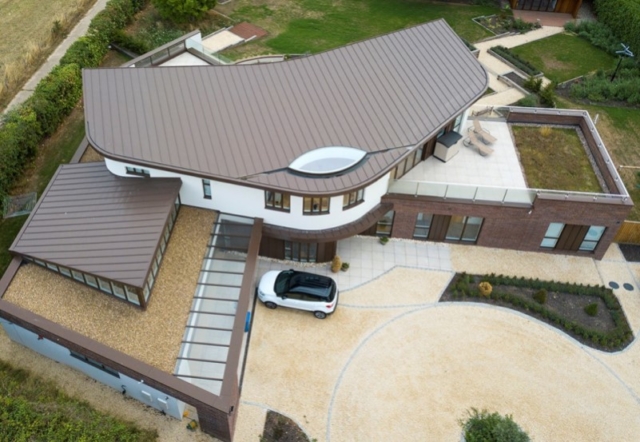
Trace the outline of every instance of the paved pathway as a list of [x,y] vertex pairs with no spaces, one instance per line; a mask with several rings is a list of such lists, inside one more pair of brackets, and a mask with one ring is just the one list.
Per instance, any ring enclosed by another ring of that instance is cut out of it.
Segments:
[[[339,310],[325,321],[316,320],[307,313],[282,309],[271,311],[257,304],[236,434],[238,440],[254,440],[261,432],[266,410],[272,409],[292,418],[311,437],[323,441],[371,440],[459,440],[460,430],[457,422],[471,406],[511,414],[535,440],[618,441],[635,439],[640,432],[640,377],[636,376],[640,358],[640,344],[633,344],[621,353],[606,353],[588,348],[557,329],[522,314],[507,309],[470,303],[443,304],[436,302],[455,271],[490,272],[594,284],[631,283],[633,290],[615,290],[637,335],[640,330],[640,264],[627,263],[614,243],[601,262],[587,258],[419,242],[427,250],[435,246],[444,249],[423,268],[396,267],[381,274],[373,272],[373,281],[342,292]],[[401,256],[407,257],[407,242],[393,240],[385,246],[370,244]],[[393,242],[404,243],[403,247],[393,248]],[[373,251],[363,250],[364,259]]]
[[60,44],[43,64],[16,95],[7,107],[5,111],[10,109],[22,103],[30,97],[38,83],[43,78],[57,65],[68,49],[77,39],[86,34],[90,23],[97,13],[104,9],[108,0],[97,0],[95,4],[69,33],[65,40]]

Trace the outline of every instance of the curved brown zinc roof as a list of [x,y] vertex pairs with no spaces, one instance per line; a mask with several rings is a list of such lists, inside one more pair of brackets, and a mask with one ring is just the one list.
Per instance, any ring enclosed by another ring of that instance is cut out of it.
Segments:
[[443,19],[311,56],[279,63],[250,65],[92,69],[83,71],[86,126],[90,143],[107,157],[185,173],[248,183],[257,175],[255,185],[293,190],[300,189],[300,180],[306,180],[308,192],[339,190],[369,181],[382,174],[395,160],[367,168],[356,169],[349,180],[289,177],[264,172],[281,171],[304,152],[324,146],[349,146],[372,153],[400,147],[412,147],[434,134],[446,123],[469,106],[485,91],[488,81],[486,73],[461,40]]

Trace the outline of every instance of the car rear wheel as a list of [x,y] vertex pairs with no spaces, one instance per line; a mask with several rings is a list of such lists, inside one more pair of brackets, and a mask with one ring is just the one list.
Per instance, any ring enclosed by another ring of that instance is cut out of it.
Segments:
[[316,311],[315,310],[314,315],[317,319],[325,319],[327,315],[324,312],[320,311]]
[[270,309],[276,309],[278,305],[272,302],[265,302],[265,306]]

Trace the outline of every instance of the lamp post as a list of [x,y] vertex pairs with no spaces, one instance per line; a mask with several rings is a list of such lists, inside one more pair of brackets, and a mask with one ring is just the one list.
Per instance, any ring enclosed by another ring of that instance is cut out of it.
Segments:
[[624,55],[630,57],[634,57],[634,56],[633,52],[629,50],[629,46],[627,46],[621,43],[623,50],[617,51],[615,53],[620,55],[620,58],[616,68],[610,80],[612,83],[615,78],[621,63],[623,54]]

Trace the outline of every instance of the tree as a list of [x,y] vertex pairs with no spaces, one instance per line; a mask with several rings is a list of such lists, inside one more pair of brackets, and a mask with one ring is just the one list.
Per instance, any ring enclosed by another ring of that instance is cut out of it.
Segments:
[[162,17],[177,23],[182,23],[196,20],[203,17],[207,11],[213,8],[216,4],[216,0],[152,0],[154,5]]

